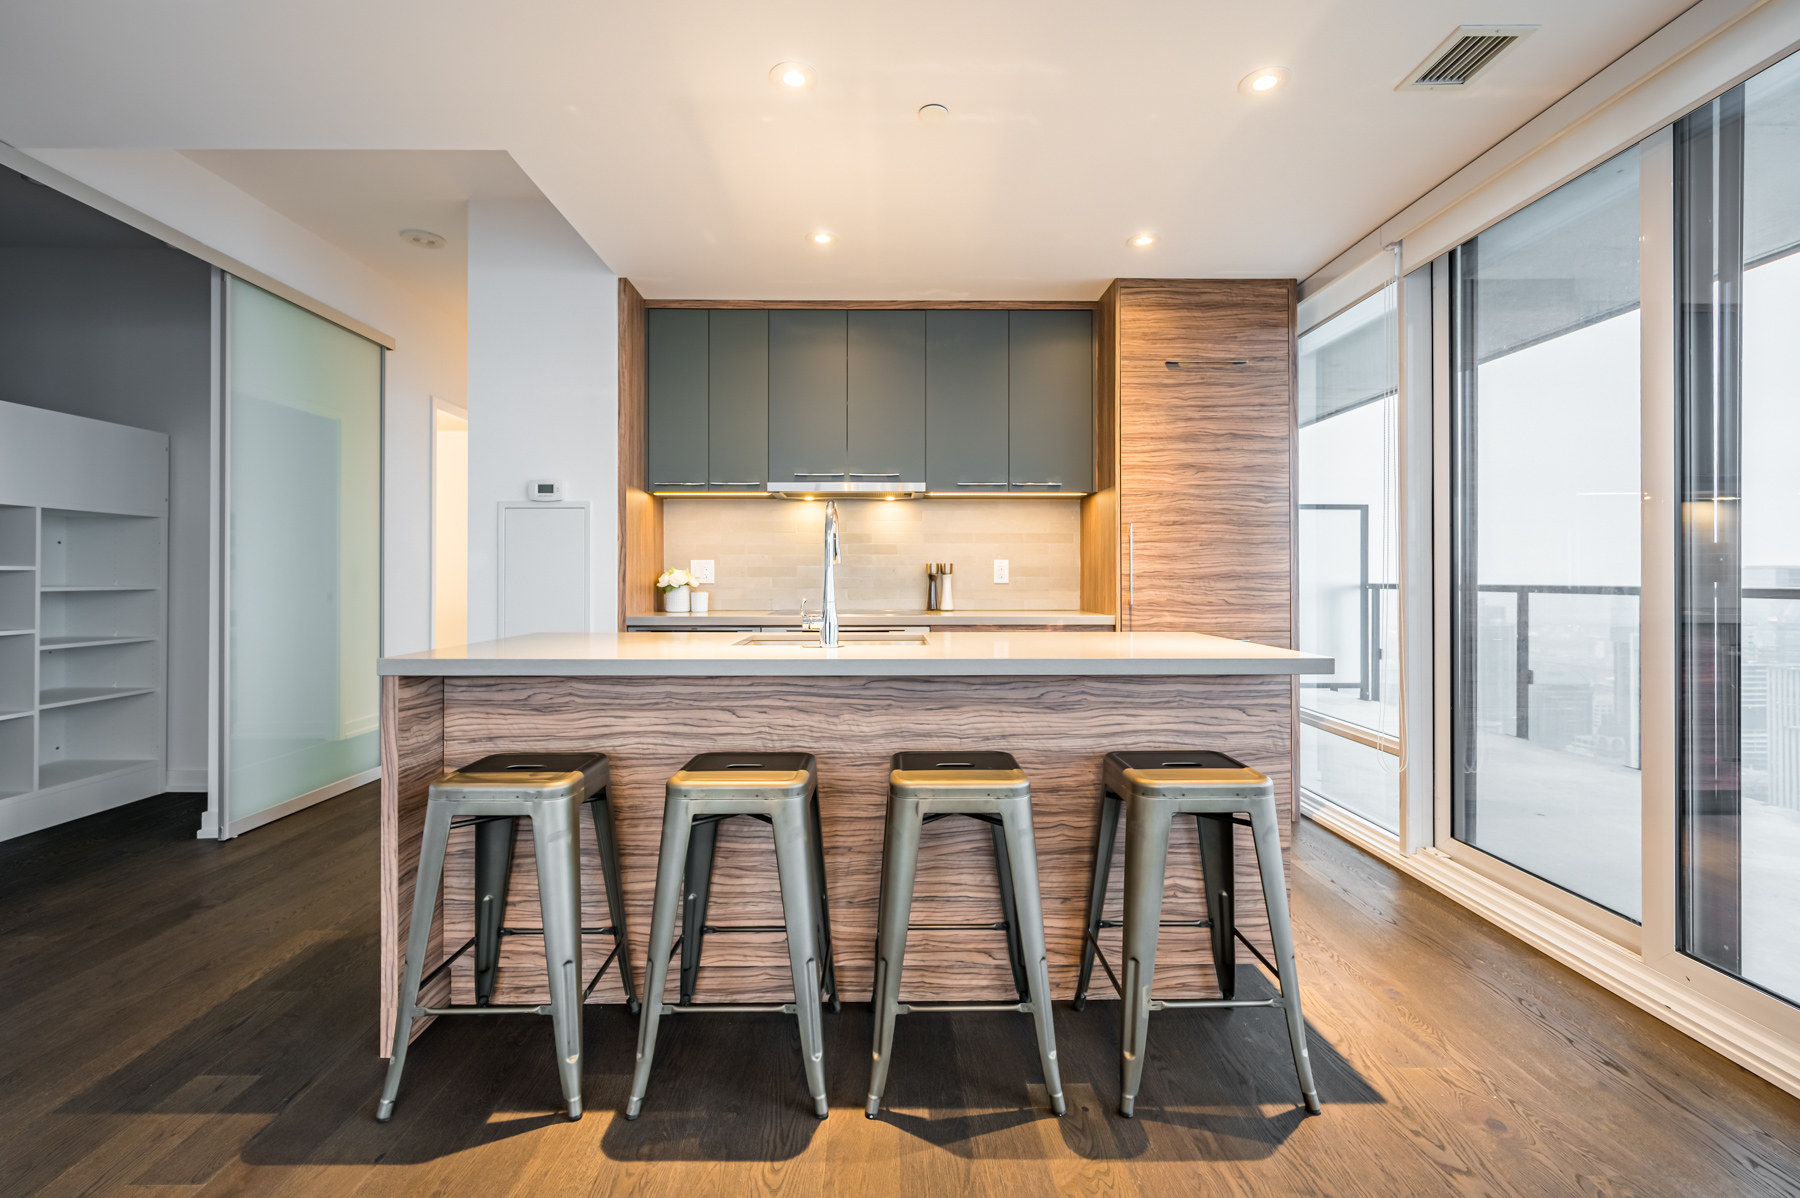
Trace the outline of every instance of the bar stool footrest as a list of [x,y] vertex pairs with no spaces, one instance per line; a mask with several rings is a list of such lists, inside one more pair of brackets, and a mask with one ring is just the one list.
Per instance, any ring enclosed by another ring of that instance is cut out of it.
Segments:
[[661,1014],[717,1014],[740,1013],[768,1013],[797,1014],[798,1008],[796,1003],[778,1004],[671,1004],[665,1002],[661,1008]]
[[1161,1000],[1152,998],[1148,1008],[1153,1012],[1165,1010],[1180,1009],[1242,1008],[1275,1008],[1284,1006],[1284,1002],[1280,998],[1264,1000]]
[[1010,1003],[926,1003],[918,1004],[896,1003],[895,1014],[957,1012],[1009,1012],[1033,1014],[1036,1008],[1029,1000]]
[[500,1015],[527,1014],[548,1015],[553,1013],[553,1007],[549,1003],[538,1005],[502,1006],[457,1005],[448,1007],[414,1007],[414,1017],[457,1015]]

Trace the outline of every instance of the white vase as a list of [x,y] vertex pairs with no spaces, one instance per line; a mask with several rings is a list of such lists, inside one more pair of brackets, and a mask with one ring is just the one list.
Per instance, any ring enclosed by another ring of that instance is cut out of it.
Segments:
[[708,614],[709,610],[710,597],[709,593],[700,591],[692,591],[690,597],[691,612],[696,615]]
[[669,613],[688,613],[690,609],[690,593],[687,587],[677,587],[664,592],[664,612]]

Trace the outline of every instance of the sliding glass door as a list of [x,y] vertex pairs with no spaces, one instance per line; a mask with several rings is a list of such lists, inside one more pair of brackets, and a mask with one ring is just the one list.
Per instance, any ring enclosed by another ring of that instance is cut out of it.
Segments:
[[367,775],[378,766],[378,690],[375,668],[379,645],[381,347],[242,280],[230,278],[226,308],[228,378],[226,392],[224,805],[223,836],[265,821],[286,805]]
[[1493,226],[1451,253],[1452,835],[1458,840],[1634,921],[1641,917],[1641,797],[1638,694],[1640,546],[1639,236],[1640,208],[1637,152],[1630,149]]
[[1790,58],[1682,119],[1675,132],[1680,512],[1679,948],[1692,957],[1793,1001],[1800,1000],[1800,469],[1800,114],[1800,58]]
[[1395,287],[1391,285],[1299,338],[1299,626],[1296,648],[1335,657],[1337,670],[1326,677],[1308,676],[1301,681],[1301,785],[1306,791],[1390,832],[1397,832],[1399,815],[1399,700],[1397,462],[1398,331]]

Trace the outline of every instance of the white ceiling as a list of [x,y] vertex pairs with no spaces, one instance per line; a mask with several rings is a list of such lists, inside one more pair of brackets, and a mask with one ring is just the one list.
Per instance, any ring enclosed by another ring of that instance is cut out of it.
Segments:
[[[1112,276],[1304,276],[1671,19],[1689,0],[1168,0],[1109,6],[1062,0],[897,4],[692,2],[319,0],[279,6],[212,0],[70,0],[0,9],[0,139],[23,148],[177,148],[362,257],[417,253],[392,238],[398,224],[424,224],[464,178],[333,155],[327,171],[279,154],[212,154],[217,150],[504,150],[613,268],[652,296],[735,298],[1092,298]],[[1464,92],[1395,92],[1394,85],[1459,24],[1539,23],[1541,27]],[[820,82],[804,95],[779,95],[766,72],[783,59],[812,64]],[[1245,73],[1273,64],[1293,73],[1289,85],[1260,99],[1236,91]],[[922,103],[947,104],[951,120],[928,127],[913,114]],[[1145,230],[1161,238],[1150,250],[1128,249],[1125,238]],[[840,240],[820,250],[805,235],[824,227]]]
[[[251,150],[188,150],[185,155],[380,272],[453,312],[461,313],[466,305],[467,204],[470,199],[541,199],[541,194],[527,175],[503,151]],[[442,249],[420,248],[399,238],[400,230],[423,229],[446,238]]]

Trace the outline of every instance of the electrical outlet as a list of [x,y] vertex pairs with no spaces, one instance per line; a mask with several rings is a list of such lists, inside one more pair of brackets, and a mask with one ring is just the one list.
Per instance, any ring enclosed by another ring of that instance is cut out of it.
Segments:
[[713,559],[692,559],[690,563],[689,573],[694,577],[697,582],[704,584],[710,584],[715,582],[715,564]]
[[993,579],[996,584],[1009,584],[1009,559],[993,559]]

